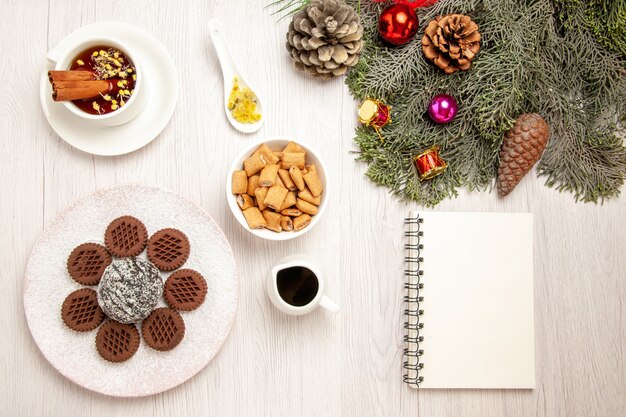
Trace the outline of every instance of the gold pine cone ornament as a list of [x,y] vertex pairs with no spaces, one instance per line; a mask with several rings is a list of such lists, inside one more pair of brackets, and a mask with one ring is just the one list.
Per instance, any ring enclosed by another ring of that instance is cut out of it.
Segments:
[[451,74],[460,70],[467,70],[471,67],[471,63],[480,49],[480,44],[481,36],[479,32],[477,24],[468,16],[459,14],[451,14],[443,16],[438,16],[430,22],[426,28],[422,41],[422,47],[425,57],[447,74]]
[[521,180],[532,168],[540,158],[548,142],[550,134],[550,128],[544,119],[536,113],[524,114],[518,117],[513,127],[505,133],[502,146],[500,151],[497,184],[498,194],[503,197],[509,194]]
[[309,4],[295,14],[289,26],[287,37],[287,48],[296,67],[314,76],[327,79],[345,74],[349,68],[357,64],[363,45],[363,29],[358,15],[354,9],[341,0],[312,0]]

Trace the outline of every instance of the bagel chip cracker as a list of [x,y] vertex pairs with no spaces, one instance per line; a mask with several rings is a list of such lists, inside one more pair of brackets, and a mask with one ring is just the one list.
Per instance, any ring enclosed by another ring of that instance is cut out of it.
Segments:
[[275,164],[279,163],[280,157],[276,155],[275,154],[266,144],[262,144],[257,150],[261,155],[262,158],[269,164]]
[[285,209],[280,212],[283,216],[297,217],[301,215],[302,215],[302,213],[299,209],[295,208],[287,208],[289,209]]
[[276,211],[280,210],[284,201],[286,197],[289,192],[286,188],[278,185],[273,185],[275,186],[270,187],[268,191],[264,200],[264,205]]
[[255,195],[257,203],[258,206],[260,210],[265,210],[266,206],[264,202],[265,199],[269,189],[265,187],[260,187],[255,190]]
[[267,223],[260,210],[256,207],[252,207],[243,211],[243,214],[248,224],[251,229],[260,229],[266,227]]
[[253,198],[246,194],[242,194],[238,196],[237,197],[237,203],[241,210],[245,210],[251,207],[254,207],[255,205]]
[[297,189],[301,191],[304,190],[305,186],[304,180],[301,172],[298,168],[294,166],[289,169],[289,173]]
[[311,220],[311,216],[307,214],[302,214],[302,215],[293,219],[293,227],[295,231],[298,231],[303,229],[308,226]]
[[262,169],[259,178],[258,182],[259,186],[264,187],[271,187],[276,184],[276,179],[278,171],[278,165],[272,164],[268,164]]
[[265,167],[266,163],[261,157],[259,152],[256,152],[249,157],[249,158],[244,161],[244,169],[248,177],[252,176],[260,171]]
[[318,175],[316,170],[309,169],[309,172],[303,176],[304,181],[308,187],[312,195],[315,197],[319,197],[323,190],[323,186],[321,181]]
[[321,195],[316,197],[313,196],[308,188],[305,188],[304,190],[298,193],[298,197],[303,200],[315,205],[318,206],[321,204]]
[[290,153],[303,153],[305,152],[303,148],[295,142],[292,141],[291,140],[283,150],[282,152],[285,153],[285,152]]
[[278,185],[282,186],[282,187],[286,188],[284,183],[281,178],[279,174],[278,176],[277,174],[275,184]]
[[281,232],[282,230],[281,224],[280,224],[282,217],[280,214],[269,210],[263,210],[262,214],[266,222],[265,228],[271,230],[275,232]]
[[304,213],[311,215],[316,215],[318,212],[318,207],[312,204],[301,199],[297,199],[296,206],[296,208]]
[[296,203],[297,198],[295,192],[288,192],[288,193],[284,200],[282,205],[278,211],[282,211],[295,205]]
[[281,179],[285,187],[289,189],[289,191],[296,191],[297,189],[296,185],[295,184],[288,171],[284,169],[279,169],[278,174],[278,175]]
[[293,224],[292,219],[288,216],[282,216],[281,218],[280,225],[282,229],[283,230],[288,231],[292,231],[293,229]]
[[248,178],[248,182],[247,193],[249,196],[254,197],[255,195],[255,190],[259,187],[258,183],[259,179],[259,175],[253,175]]
[[294,166],[302,170],[305,166],[306,153],[292,153],[284,152],[281,162],[281,169],[288,169]]
[[232,193],[236,195],[243,194],[247,193],[248,185],[248,177],[245,171],[241,170],[242,171],[234,171],[232,175]]

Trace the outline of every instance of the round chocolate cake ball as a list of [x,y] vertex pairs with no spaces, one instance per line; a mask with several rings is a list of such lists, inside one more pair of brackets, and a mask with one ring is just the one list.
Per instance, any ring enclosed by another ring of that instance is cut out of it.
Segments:
[[98,288],[98,303],[108,317],[121,323],[127,324],[141,321],[151,313],[162,295],[163,289],[163,282],[157,268],[150,262],[134,258],[121,258],[113,261],[104,272]]

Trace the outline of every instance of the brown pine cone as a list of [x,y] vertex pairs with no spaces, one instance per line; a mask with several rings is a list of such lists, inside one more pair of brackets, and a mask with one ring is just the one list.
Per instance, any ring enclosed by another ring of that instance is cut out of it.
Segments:
[[503,197],[509,194],[540,158],[547,144],[550,134],[550,130],[548,125],[540,115],[534,113],[530,114],[522,114],[516,121],[514,126],[505,134],[499,157],[499,164],[497,182],[497,187],[499,195]]
[[451,74],[460,70],[467,70],[471,67],[471,62],[479,51],[481,36],[478,30],[478,26],[473,22],[469,16],[458,14],[450,14],[443,16],[438,16],[429,23],[426,29],[422,41],[422,48],[426,58],[430,60],[447,74]]
[[327,79],[345,74],[347,70],[357,64],[363,45],[363,28],[358,14],[353,7],[340,0],[312,0],[302,9],[294,15],[287,34],[287,48],[296,67],[310,74],[323,79]]

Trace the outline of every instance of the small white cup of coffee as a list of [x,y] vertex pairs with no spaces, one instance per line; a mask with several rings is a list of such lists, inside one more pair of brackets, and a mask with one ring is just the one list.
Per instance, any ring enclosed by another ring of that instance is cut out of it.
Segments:
[[325,281],[321,271],[312,258],[306,255],[296,254],[282,259],[273,267],[267,281],[267,292],[270,299],[276,308],[287,315],[303,315],[311,312],[320,306],[333,313],[337,313],[340,307],[324,295]]
[[76,56],[90,48],[97,46],[107,46],[115,48],[121,51],[132,61],[135,68],[136,80],[133,94],[124,106],[115,111],[102,115],[86,113],[70,101],[62,102],[71,113],[93,125],[103,127],[120,125],[129,122],[139,115],[145,107],[148,101],[148,92],[145,85],[144,77],[139,60],[134,50],[115,38],[104,36],[94,36],[92,37],[85,37],[67,44],[63,43],[47,52],[47,59],[54,70],[68,70]]

